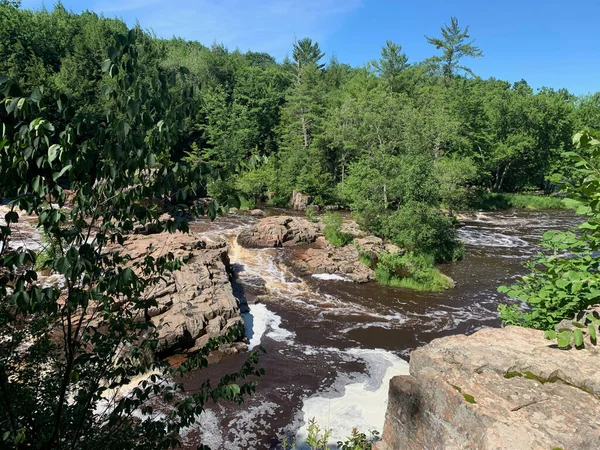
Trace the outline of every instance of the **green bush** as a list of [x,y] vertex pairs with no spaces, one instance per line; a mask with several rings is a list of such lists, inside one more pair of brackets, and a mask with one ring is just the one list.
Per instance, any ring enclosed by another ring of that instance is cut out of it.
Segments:
[[305,215],[306,217],[310,222],[315,223],[319,221],[319,219],[317,215],[317,209],[314,205],[310,205],[306,207]]
[[251,210],[255,208],[256,206],[256,202],[254,198],[247,198],[241,197],[240,200],[240,209],[247,209]]
[[455,261],[464,257],[464,245],[458,238],[456,230],[453,225],[451,220],[435,208],[421,202],[411,202],[392,214],[386,224],[384,235],[397,245],[414,254],[420,254],[433,255],[435,262]]
[[327,212],[323,218],[324,227],[323,234],[329,243],[336,247],[340,247],[350,243],[353,239],[352,235],[341,231],[343,220],[339,213],[331,213]]

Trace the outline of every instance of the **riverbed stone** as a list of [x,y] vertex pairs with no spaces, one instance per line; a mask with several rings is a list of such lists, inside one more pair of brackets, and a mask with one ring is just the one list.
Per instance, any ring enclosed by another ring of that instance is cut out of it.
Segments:
[[507,327],[503,329],[484,329],[470,336],[461,335],[438,339],[412,352],[410,360],[410,375],[393,378],[390,383],[389,397],[382,442],[376,445],[378,450],[443,449],[505,449],[518,450],[541,449],[596,449],[600,448],[600,367],[600,355],[586,350],[560,350],[552,342],[545,339],[542,331],[516,327]]

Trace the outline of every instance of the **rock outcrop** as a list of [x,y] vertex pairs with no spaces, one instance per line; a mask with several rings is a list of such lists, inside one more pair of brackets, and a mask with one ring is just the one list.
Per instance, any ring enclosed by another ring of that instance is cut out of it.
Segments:
[[328,274],[333,274],[343,276],[355,282],[363,283],[375,280],[375,275],[373,271],[359,260],[359,254],[357,249],[353,245],[349,245],[342,247],[335,247],[328,245],[322,248],[297,249],[294,254],[291,260],[291,265],[303,275]]
[[297,191],[293,191],[289,204],[290,208],[297,210],[302,211],[306,210],[307,206],[313,201],[311,196]]
[[388,406],[382,441],[376,445],[377,450],[442,449],[506,449],[514,450],[547,449],[600,449],[600,355],[588,350],[561,350],[543,337],[543,332],[519,327],[508,327],[503,329],[484,329],[470,336],[454,336],[436,340],[412,352],[410,362],[410,376],[399,376],[391,379]]
[[[329,244],[324,237],[320,236],[316,239],[317,248],[299,249],[295,250],[290,264],[303,275],[332,274],[343,276],[354,282],[363,283],[375,280],[375,272],[361,261],[358,248],[375,255],[386,250],[380,237],[368,236],[354,240],[357,245],[350,244],[342,247],[335,247]],[[349,230],[353,229],[350,225]]]
[[152,235],[133,235],[126,240],[123,251],[131,256],[134,261],[149,254],[155,257],[171,252],[178,258],[189,257],[188,262],[181,269],[166,277],[166,279],[146,292],[147,298],[155,299],[158,306],[148,311],[159,335],[158,352],[192,351],[205,345],[211,337],[225,334],[232,326],[243,325],[237,301],[233,294],[230,279],[231,274],[226,241],[219,239],[214,240],[206,236],[178,233],[161,233]]
[[305,218],[285,216],[276,216],[264,218],[250,228],[245,229],[239,234],[237,239],[239,244],[246,248],[269,248],[313,243],[320,234],[320,226],[310,222]]

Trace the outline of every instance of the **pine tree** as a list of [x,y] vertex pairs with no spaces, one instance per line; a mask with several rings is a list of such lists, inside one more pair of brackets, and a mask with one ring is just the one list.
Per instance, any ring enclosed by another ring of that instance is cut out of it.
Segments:
[[474,76],[473,70],[459,63],[463,57],[471,57],[475,58],[484,56],[482,52],[478,47],[474,45],[474,40],[468,41],[470,38],[468,25],[463,31],[459,26],[457,17],[451,17],[451,24],[441,27],[442,38],[433,38],[426,36],[427,41],[438,49],[443,49],[442,55],[432,57],[427,60],[441,69],[445,82],[447,86],[456,71],[460,70]]

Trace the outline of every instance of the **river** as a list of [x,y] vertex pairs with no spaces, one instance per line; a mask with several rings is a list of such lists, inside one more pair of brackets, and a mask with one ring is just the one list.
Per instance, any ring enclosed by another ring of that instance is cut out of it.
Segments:
[[[365,432],[372,429],[381,431],[386,407],[388,382],[393,375],[408,373],[407,361],[412,350],[440,337],[462,333],[470,334],[484,327],[499,327],[497,305],[506,299],[496,291],[498,286],[510,282],[524,272],[522,263],[540,250],[536,245],[545,230],[566,229],[578,222],[571,211],[537,211],[518,210],[474,214],[458,232],[468,248],[464,261],[441,266],[441,270],[455,280],[456,288],[439,293],[421,292],[380,286],[374,283],[355,284],[340,277],[297,277],[288,268],[290,249],[246,250],[237,245],[235,238],[241,229],[256,221],[253,217],[234,215],[217,219],[214,223],[196,222],[190,228],[195,232],[222,234],[229,238],[230,258],[236,273],[235,292],[242,304],[251,349],[260,345],[266,350],[260,361],[267,374],[260,378],[256,393],[241,406],[224,403],[210,406],[197,426],[186,433],[184,442],[192,448],[200,441],[214,449],[250,449],[277,448],[277,443],[284,435],[291,439],[297,438],[300,449],[306,433],[307,420],[314,419],[320,426],[333,429],[331,442],[348,435],[354,426]],[[242,354],[230,357],[218,364],[188,375],[184,381],[187,390],[192,391],[208,378],[213,380],[240,367],[247,355]]]

